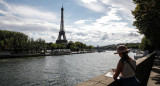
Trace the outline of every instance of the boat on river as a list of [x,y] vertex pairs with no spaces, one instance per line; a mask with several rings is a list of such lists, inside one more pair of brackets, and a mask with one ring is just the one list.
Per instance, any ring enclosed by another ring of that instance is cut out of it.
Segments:
[[138,50],[136,52],[136,56],[135,54],[134,59],[136,59],[136,60],[145,56],[148,54],[148,50],[144,51]]

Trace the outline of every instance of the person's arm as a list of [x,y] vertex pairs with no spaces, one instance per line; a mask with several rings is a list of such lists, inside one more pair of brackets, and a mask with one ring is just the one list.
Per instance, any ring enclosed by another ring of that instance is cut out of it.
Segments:
[[120,73],[123,69],[124,64],[120,61],[119,62],[117,65],[117,70],[116,68],[115,72],[113,76],[114,80],[116,80]]

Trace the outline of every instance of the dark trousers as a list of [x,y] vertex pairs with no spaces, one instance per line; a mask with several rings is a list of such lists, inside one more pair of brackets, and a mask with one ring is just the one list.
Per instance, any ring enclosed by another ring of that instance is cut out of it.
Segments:
[[128,78],[120,78],[121,86],[139,86],[140,84],[137,78],[135,77],[130,77]]

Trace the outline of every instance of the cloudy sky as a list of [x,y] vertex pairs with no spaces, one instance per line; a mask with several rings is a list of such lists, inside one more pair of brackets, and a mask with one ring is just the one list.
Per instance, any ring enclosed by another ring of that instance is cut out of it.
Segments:
[[46,42],[55,42],[57,39],[60,28],[60,16],[62,4],[63,4],[64,10],[64,24],[67,40],[75,42],[75,41],[79,41],[88,44],[86,45],[102,46],[111,44],[124,43],[132,43],[130,42],[136,43],[141,41],[142,35],[141,35],[136,31],[138,31],[132,24],[134,20],[130,10],[134,10],[135,6],[132,2],[132,0],[0,0],[0,30],[6,30],[22,32],[35,39],[40,38],[42,38],[46,40]]

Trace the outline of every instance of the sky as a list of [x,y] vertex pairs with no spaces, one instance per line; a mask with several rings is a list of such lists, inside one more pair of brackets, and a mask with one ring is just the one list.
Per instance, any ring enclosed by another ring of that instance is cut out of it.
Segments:
[[132,14],[131,15],[131,10],[134,10],[135,6],[135,4],[131,1],[133,0],[0,0],[0,30],[4,30],[15,31],[24,33],[30,37],[35,39],[40,38],[45,39],[46,42],[51,42],[55,43],[56,39],[57,40],[60,29],[61,8],[63,3],[64,13],[64,28],[67,40],[70,41],[76,42],[77,41],[84,43],[88,45],[99,46],[103,46],[112,44],[125,43],[140,43],[143,36],[139,34],[137,28],[132,25],[134,20],[135,20]]

